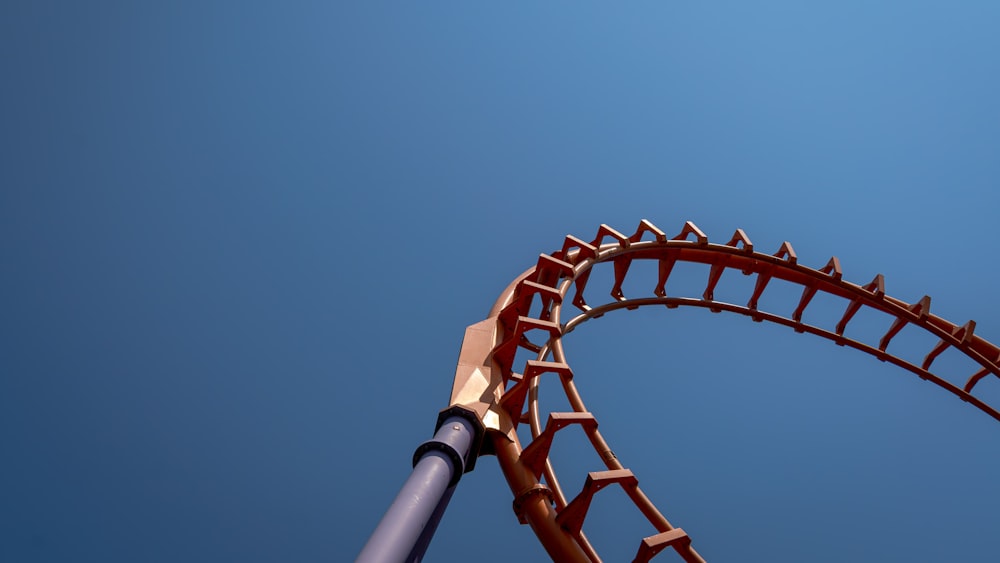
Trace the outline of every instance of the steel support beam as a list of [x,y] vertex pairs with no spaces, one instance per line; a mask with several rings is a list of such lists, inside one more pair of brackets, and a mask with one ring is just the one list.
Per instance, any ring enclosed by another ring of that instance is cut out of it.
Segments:
[[440,425],[433,439],[419,446],[414,455],[414,469],[357,558],[358,563],[408,563],[420,561],[426,549],[459,479],[464,472],[470,456],[474,456],[473,445],[482,432],[468,417],[453,411]]

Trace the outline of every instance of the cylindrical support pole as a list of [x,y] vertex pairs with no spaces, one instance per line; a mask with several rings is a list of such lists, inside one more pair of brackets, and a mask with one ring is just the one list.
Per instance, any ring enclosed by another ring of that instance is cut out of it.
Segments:
[[408,563],[420,560],[430,540],[429,535],[422,538],[426,528],[428,533],[432,533],[446,506],[455,485],[464,471],[476,434],[476,429],[471,421],[462,416],[449,416],[439,427],[433,439],[421,445],[414,454],[414,469],[357,558],[358,563]]
[[425,553],[434,534],[439,524],[451,498],[455,491],[457,485],[453,485],[448,488],[440,500],[428,523],[425,527],[411,553],[407,561],[420,561]]

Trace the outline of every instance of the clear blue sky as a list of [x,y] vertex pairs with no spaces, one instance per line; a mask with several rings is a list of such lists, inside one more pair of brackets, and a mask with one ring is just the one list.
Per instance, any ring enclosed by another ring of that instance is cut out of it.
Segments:
[[[976,319],[981,336],[1000,341],[1000,307],[996,299],[996,220],[1000,194],[1000,6],[997,2],[641,2],[618,8],[586,3],[498,4],[346,2],[38,2],[5,2],[0,9],[0,291],[0,560],[13,562],[340,561],[353,559],[405,478],[414,447],[429,436],[447,397],[464,327],[482,319],[502,287],[570,233],[589,239],[602,222],[626,231],[646,217],[673,235],[689,219],[721,243],[739,226],[764,250],[790,239],[802,263],[816,267],[838,254],[848,280],[863,283],[883,272],[889,294],[912,302],[930,293],[935,312],[957,322]],[[566,339],[578,383],[616,452],[673,523],[686,529],[709,562],[995,561],[1000,493],[1000,424],[912,375],[819,339],[704,311],[642,311],[609,315]],[[427,560],[534,561],[545,557],[528,528],[517,525],[496,461],[486,457],[462,482]],[[612,561],[632,556],[640,534],[611,490],[588,520]],[[725,277],[718,293],[744,302],[746,287]],[[1000,381],[990,379],[982,392],[1000,404]],[[881,334],[885,326],[855,321],[861,333]],[[918,355],[930,345],[916,335],[909,344]]]

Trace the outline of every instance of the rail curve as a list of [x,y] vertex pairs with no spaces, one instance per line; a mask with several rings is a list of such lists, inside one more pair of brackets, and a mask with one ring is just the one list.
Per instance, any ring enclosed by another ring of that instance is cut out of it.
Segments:
[[[672,238],[646,219],[628,236],[603,224],[590,242],[568,235],[560,250],[539,256],[537,264],[512,281],[493,306],[488,318],[467,328],[456,371],[449,407],[472,411],[488,432],[480,453],[495,454],[514,496],[513,508],[521,523],[529,524],[551,557],[559,561],[601,561],[582,528],[595,493],[610,485],[618,485],[658,533],[638,539],[635,561],[646,562],[665,549],[674,549],[687,563],[703,562],[685,531],[672,525],[641,490],[634,474],[615,456],[577,390],[561,339],[582,323],[621,308],[633,309],[647,305],[702,307],[717,312],[725,311],[787,326],[798,332],[813,334],[896,365],[941,388],[999,421],[998,409],[973,393],[978,382],[989,375],[1000,377],[1000,347],[975,334],[975,321],[957,324],[932,314],[928,295],[911,304],[886,294],[882,274],[863,286],[844,280],[839,260],[833,256],[819,270],[801,265],[791,244],[785,241],[773,255],[759,252],[741,228],[725,243],[713,243],[690,221]],[[606,467],[585,476],[583,488],[571,499],[565,494],[548,455],[558,431],[572,425],[580,426]],[[701,297],[668,297],[667,284],[677,262],[704,263],[711,268]],[[939,339],[918,364],[895,355],[889,349],[892,340],[907,325],[916,326]],[[892,323],[876,344],[844,337],[847,326],[863,306],[893,317]],[[844,299],[848,304],[838,323],[831,329],[804,323],[802,315],[819,291]],[[759,309],[759,299],[774,278],[802,287],[797,307],[788,315]],[[727,269],[757,278],[745,306],[715,300],[714,290]],[[657,262],[657,278],[649,295],[629,299],[621,289],[635,259]],[[935,359],[951,347],[980,366],[959,385],[932,371]],[[539,376],[558,377],[572,412],[550,412],[543,426],[539,400]],[[614,282],[610,292],[611,301],[597,305],[587,303],[586,292],[593,266],[612,263]],[[520,424],[529,424],[531,440],[523,446],[516,431]],[[527,355],[522,372],[514,372],[518,359]],[[564,312],[565,304],[571,304],[576,314]]]

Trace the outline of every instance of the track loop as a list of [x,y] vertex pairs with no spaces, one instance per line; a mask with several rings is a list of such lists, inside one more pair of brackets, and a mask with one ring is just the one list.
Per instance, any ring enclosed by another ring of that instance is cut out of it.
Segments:
[[[673,527],[638,487],[638,479],[621,464],[599,432],[597,423],[577,392],[561,339],[582,323],[616,309],[634,309],[645,305],[702,307],[715,312],[732,312],[790,327],[797,332],[813,334],[894,364],[936,385],[1000,421],[1000,412],[972,393],[983,377],[1000,375],[1000,348],[977,335],[974,320],[960,326],[930,313],[931,297],[925,296],[913,304],[886,295],[884,277],[880,274],[863,286],[845,281],[839,259],[833,256],[818,270],[801,265],[791,244],[785,241],[774,254],[759,253],[744,230],[738,228],[725,244],[713,244],[694,223],[688,221],[672,239],[652,223],[644,219],[629,237],[603,224],[590,243],[569,234],[558,251],[540,255],[536,266],[514,281],[497,302],[489,319],[469,328],[461,357],[480,357],[466,350],[491,350],[477,367],[460,362],[451,402],[483,414],[483,422],[491,431],[492,445],[515,496],[515,511],[521,521],[530,524],[554,560],[567,561],[600,560],[582,529],[594,494],[609,484],[618,484],[658,533],[641,540],[635,561],[647,561],[668,547],[690,562],[702,561],[685,531]],[[561,428],[580,425],[607,469],[589,472],[581,491],[572,500],[565,497],[548,453]],[[939,338],[919,366],[890,352],[891,340],[908,324]],[[709,275],[701,296],[668,296],[667,285],[678,261],[709,265]],[[864,306],[894,318],[879,342],[866,343],[845,336],[846,327]],[[960,386],[931,371],[935,358],[951,347],[978,363],[979,369]],[[804,311],[819,292],[846,300],[846,309],[834,327],[813,326],[802,321]],[[727,269],[757,277],[745,306],[715,300],[715,289]],[[798,305],[790,312],[760,310],[760,299],[774,278],[802,287]],[[555,374],[574,413],[550,413],[543,429],[539,376]],[[622,288],[635,260],[656,261],[657,279],[649,296],[627,297]],[[586,290],[593,267],[610,262],[614,271],[610,300],[596,306],[587,303]],[[530,426],[531,440],[522,448],[516,429],[525,420]],[[533,354],[520,374],[513,371],[517,354]],[[563,307],[570,292],[576,316],[562,318]],[[539,314],[529,316],[537,299]]]

